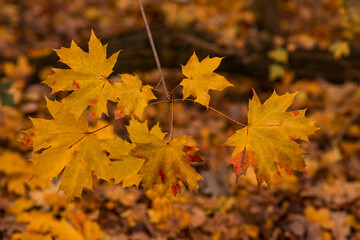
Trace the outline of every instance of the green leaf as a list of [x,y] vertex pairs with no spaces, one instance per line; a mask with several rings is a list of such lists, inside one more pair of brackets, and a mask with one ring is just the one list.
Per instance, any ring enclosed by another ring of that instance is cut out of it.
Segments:
[[11,87],[13,83],[14,82],[8,81],[6,82],[0,82],[0,92],[4,92],[8,91]]
[[12,106],[14,105],[13,96],[13,95],[6,93],[4,93],[1,98],[2,104],[2,105],[7,106]]

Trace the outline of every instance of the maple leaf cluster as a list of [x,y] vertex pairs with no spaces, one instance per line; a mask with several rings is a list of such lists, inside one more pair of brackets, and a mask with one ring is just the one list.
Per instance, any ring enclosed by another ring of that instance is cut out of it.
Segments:
[[131,120],[128,129],[132,143],[127,142],[114,134],[113,126],[100,119],[103,113],[108,114],[107,101],[117,102],[117,118],[131,115],[141,119],[145,108],[150,100],[155,99],[151,86],[143,86],[141,81],[136,75],[120,74],[121,81],[112,81],[109,77],[116,62],[119,52],[107,58],[106,54],[107,46],[102,44],[92,31],[89,43],[89,51],[85,52],[72,41],[71,48],[63,48],[55,50],[61,62],[67,65],[69,69],[54,69],[54,74],[50,76],[43,82],[52,88],[52,93],[63,91],[73,91],[70,95],[60,102],[47,100],[47,108],[54,119],[41,119],[31,118],[34,127],[25,131],[24,143],[33,147],[33,152],[37,154],[31,159],[34,163],[34,177],[31,181],[48,183],[61,173],[62,182],[60,186],[69,200],[80,196],[84,188],[93,189],[93,175],[110,182],[118,183],[122,182],[124,187],[137,186],[142,182],[145,190],[149,190],[157,182],[157,178],[161,178],[169,193],[175,194],[180,191],[179,180],[186,182],[191,190],[197,191],[198,187],[197,180],[202,178],[190,165],[192,159],[196,159],[195,147],[187,144],[189,137],[176,138],[170,142],[163,139],[165,135],[157,125],[149,131],[146,123],[141,123],[134,119]]
[[[47,107],[53,119],[32,118],[33,127],[25,132],[24,142],[33,148],[34,176],[32,181],[49,183],[53,178],[61,174],[60,190],[63,190],[68,200],[81,196],[83,188],[93,189],[93,176],[116,184],[122,182],[124,188],[142,184],[145,191],[149,192],[160,185],[163,193],[168,199],[172,199],[185,186],[192,191],[197,192],[199,187],[198,182],[202,178],[190,164],[203,161],[197,154],[197,149],[190,136],[183,136],[168,140],[157,124],[149,130],[146,122],[142,122],[144,110],[150,100],[156,99],[151,86],[144,86],[136,75],[119,74],[121,81],[112,80],[113,69],[120,51],[106,58],[107,45],[103,45],[92,31],[89,43],[89,51],[85,52],[72,41],[71,48],[63,48],[55,50],[61,62],[67,65],[68,69],[53,69],[54,73],[43,82],[52,88],[52,93],[63,91],[72,91],[70,95],[59,102],[47,100]],[[305,153],[293,139],[308,140],[307,136],[315,131],[314,123],[305,117],[305,110],[286,112],[293,100],[295,94],[286,94],[280,97],[275,93],[262,105],[255,92],[249,104],[248,125],[237,131],[225,144],[235,146],[234,154],[229,164],[233,164],[237,175],[245,174],[248,167],[252,165],[260,183],[264,181],[271,185],[276,185],[281,175],[278,168],[283,168],[290,174],[292,170],[303,170],[305,166],[303,159]],[[196,102],[208,108],[210,99],[209,90],[222,90],[232,85],[222,76],[214,72],[223,58],[206,58],[200,62],[195,52],[186,65],[182,66],[182,72],[186,76],[179,85],[183,87],[182,92],[184,100],[192,96]],[[102,114],[112,115],[107,108],[108,101],[117,103],[116,118],[130,116],[130,123],[127,128],[131,142],[124,141],[114,133],[113,125],[101,119]]]

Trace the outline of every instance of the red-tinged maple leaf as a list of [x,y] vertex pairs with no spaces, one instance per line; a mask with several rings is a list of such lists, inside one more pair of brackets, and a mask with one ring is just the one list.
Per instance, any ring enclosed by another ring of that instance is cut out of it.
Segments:
[[181,189],[179,184],[177,181],[177,183],[171,186],[171,190],[172,194],[176,196],[177,193],[181,193]]
[[239,130],[227,140],[226,144],[235,146],[235,150],[229,163],[233,165],[237,176],[245,174],[249,166],[252,165],[256,174],[259,185],[264,181],[270,186],[272,185],[277,186],[281,176],[279,168],[283,168],[289,173],[294,170],[304,170],[305,166],[303,158],[305,151],[301,149],[299,144],[292,140],[293,139],[308,141],[308,135],[313,134],[318,128],[314,126],[314,122],[305,117],[305,110],[301,110],[290,112],[285,111],[292,105],[295,94],[286,94],[279,96],[274,92],[270,98],[262,104],[254,91],[254,96],[249,103],[248,122],[247,126]]
[[165,175],[162,169],[159,169],[159,175],[161,179],[162,183],[164,183],[165,179]]
[[[132,155],[136,157],[143,157],[145,160],[144,166],[140,169],[139,174],[142,180],[142,185],[146,192],[152,189],[158,182],[160,178],[164,186],[167,197],[171,200],[174,196],[174,192],[179,194],[180,190],[179,180],[181,181],[192,191],[197,192],[199,187],[197,181],[203,178],[191,166],[184,148],[188,148],[184,146],[191,146],[191,137],[187,136],[179,137],[169,141],[163,139],[165,134],[161,132],[160,128],[156,125],[149,131],[146,123],[141,123],[133,119],[132,119],[127,129],[129,133],[131,141],[137,145],[132,151]],[[191,155],[195,155],[195,148],[190,151]]]
[[227,165],[228,165],[232,164],[234,168],[235,173],[237,177],[237,178],[242,175],[245,175],[247,170],[249,166],[253,165],[255,163],[254,152],[255,151],[244,151],[238,153],[236,156],[234,153],[231,159]]
[[70,48],[63,48],[55,50],[60,59],[60,61],[70,67],[70,69],[53,69],[54,74],[49,76],[43,83],[52,88],[52,93],[60,91],[73,91],[69,96],[63,99],[63,109],[72,114],[78,119],[86,108],[90,105],[91,118],[95,120],[100,117],[102,113],[107,113],[107,100],[118,102],[118,91],[119,83],[111,83],[108,79],[117,60],[118,55],[120,51],[107,58],[107,45],[102,45],[100,41],[92,31],[89,43],[89,52],[84,51],[73,42]]
[[186,154],[186,156],[190,164],[195,162],[199,163],[203,162],[203,159],[197,154],[195,153],[199,150],[195,147],[189,146],[184,146],[183,150]]

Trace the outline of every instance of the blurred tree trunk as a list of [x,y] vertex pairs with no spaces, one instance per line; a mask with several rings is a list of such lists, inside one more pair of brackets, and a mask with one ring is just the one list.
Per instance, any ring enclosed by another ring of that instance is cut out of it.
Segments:
[[258,25],[261,30],[265,30],[272,34],[276,34],[279,33],[280,16],[278,6],[278,1],[276,0],[255,0],[254,5],[254,11],[257,17],[257,21]]
[[25,15],[25,9],[24,2],[23,0],[19,0],[17,1],[18,5],[18,13],[20,17],[20,24],[19,28],[20,34],[20,39],[22,44],[25,45],[27,44],[26,26]]

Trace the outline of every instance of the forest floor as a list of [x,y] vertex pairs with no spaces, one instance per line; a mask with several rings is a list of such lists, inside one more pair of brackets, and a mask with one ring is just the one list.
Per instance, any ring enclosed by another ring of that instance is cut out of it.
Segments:
[[[30,126],[26,111],[36,109],[37,115],[46,116],[42,94],[49,92],[48,86],[32,83],[24,94],[28,98],[32,97],[36,102],[19,104],[19,108],[5,107],[1,108],[1,136],[7,136],[6,142],[11,150],[3,150],[1,169],[2,173],[0,198],[1,224],[0,232],[3,239],[10,239],[11,235],[26,230],[21,235],[12,239],[28,239],[24,233],[40,237],[58,236],[60,230],[68,234],[78,233],[80,239],[98,239],[105,234],[108,239],[285,239],[358,239],[360,235],[360,183],[359,138],[359,104],[358,87],[353,82],[335,86],[323,80],[305,81],[297,81],[287,90],[280,83],[276,86],[278,94],[282,94],[286,91],[299,92],[291,109],[301,109],[307,107],[307,115],[315,121],[320,130],[310,137],[310,143],[302,142],[302,147],[309,153],[305,158],[307,167],[305,172],[288,174],[284,174],[284,181],[276,188],[269,189],[264,183],[259,187],[253,169],[249,168],[246,176],[241,176],[237,182],[232,167],[226,165],[231,157],[232,147],[222,145],[225,141],[239,126],[213,111],[193,103],[179,102],[174,103],[174,137],[182,135],[192,135],[197,142],[204,162],[195,166],[204,179],[200,181],[200,194],[196,195],[188,192],[184,189],[171,209],[164,207],[155,194],[151,202],[140,189],[123,189],[120,185],[112,186],[102,181],[95,187],[94,192],[85,191],[81,199],[68,204],[62,192],[57,192],[59,181],[55,179],[47,189],[42,190],[27,185],[29,169],[24,168],[23,156],[28,157],[27,148],[14,140],[20,128]],[[239,76],[226,76],[236,86],[221,93],[214,94],[210,105],[234,119],[246,123],[247,101],[242,98],[251,97],[251,89],[236,88],[237,85],[251,85],[248,78]],[[167,126],[167,106],[163,103],[149,105],[145,112],[150,127],[159,121],[164,130]],[[181,76],[178,70],[165,70],[165,78],[177,83]],[[117,120],[115,129],[120,136],[125,136],[124,128],[129,118]],[[141,78],[154,83],[158,77],[156,70],[142,74]],[[261,91],[257,93],[261,100],[268,98],[271,92]],[[22,155],[10,151],[17,148],[22,150]],[[12,163],[3,164],[13,158]]]

